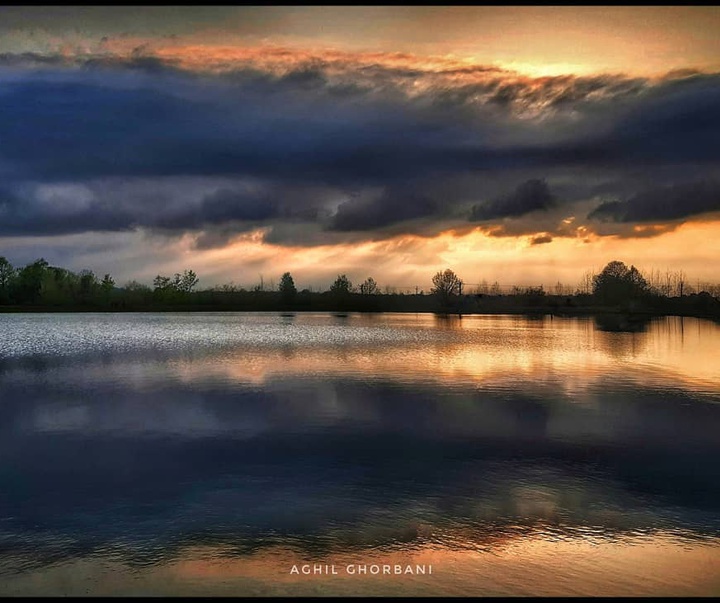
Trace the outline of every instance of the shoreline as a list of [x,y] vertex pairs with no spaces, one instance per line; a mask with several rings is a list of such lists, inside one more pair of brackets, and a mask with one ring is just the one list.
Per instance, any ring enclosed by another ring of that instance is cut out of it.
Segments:
[[298,308],[300,309],[256,308],[246,308],[193,306],[128,308],[79,307],[70,309],[56,306],[18,306],[14,307],[0,307],[0,314],[40,314],[44,313],[71,314],[82,314],[97,313],[101,314],[156,313],[237,313],[310,314],[319,313],[339,315],[360,314],[427,314],[442,317],[453,317],[495,315],[549,317],[568,318],[581,316],[626,318],[632,321],[641,321],[664,317],[694,318],[720,321],[720,314],[694,311],[679,312],[675,311],[664,312],[648,309],[626,310],[628,309],[591,307],[539,308],[479,308],[475,310],[464,310],[441,312],[436,310],[420,309],[401,309],[393,308],[372,310],[362,309]]

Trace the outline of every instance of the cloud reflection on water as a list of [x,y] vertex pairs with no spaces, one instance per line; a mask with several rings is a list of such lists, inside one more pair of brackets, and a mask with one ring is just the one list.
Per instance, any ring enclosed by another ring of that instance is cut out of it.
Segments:
[[[276,345],[140,351],[136,357],[120,350],[95,356],[5,358],[0,383],[3,413],[0,424],[1,565],[21,563],[38,569],[63,560],[109,556],[131,564],[168,565],[190,547],[206,546],[244,556],[280,547],[311,558],[385,550],[411,552],[434,546],[446,551],[493,551],[503,542],[533,538],[617,544],[641,536],[671,535],[679,542],[717,542],[720,493],[717,434],[720,427],[720,396],[655,368],[625,361],[625,353],[645,361],[660,341],[684,354],[671,333],[651,326],[647,333],[600,333],[583,321],[524,322],[513,318],[477,332],[454,322],[451,338],[415,345]],[[630,337],[640,338],[634,353],[623,348]],[[522,345],[502,345],[511,332]],[[672,368],[681,373],[688,366],[679,360]]]

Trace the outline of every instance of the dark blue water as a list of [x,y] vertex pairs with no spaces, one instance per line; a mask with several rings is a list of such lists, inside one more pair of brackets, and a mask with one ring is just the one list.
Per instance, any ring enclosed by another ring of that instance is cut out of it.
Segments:
[[[104,314],[0,315],[0,593],[5,594],[666,594],[720,594],[720,332],[717,324],[693,319],[659,318],[633,333],[606,331],[591,318],[573,319],[484,316],[443,319],[427,315],[219,314]],[[432,575],[375,576],[349,574],[348,564],[432,566]],[[304,576],[291,573],[292,566],[312,563],[335,567],[339,575]]]

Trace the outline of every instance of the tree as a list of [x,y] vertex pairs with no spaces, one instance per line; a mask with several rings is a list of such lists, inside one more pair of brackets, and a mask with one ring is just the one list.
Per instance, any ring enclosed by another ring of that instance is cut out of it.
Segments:
[[190,293],[199,281],[199,279],[194,271],[185,269],[182,274],[176,273],[174,276],[172,283],[174,289],[183,293]]
[[437,272],[432,279],[433,287],[431,291],[438,299],[442,308],[449,307],[451,300],[460,293],[461,287],[461,281],[457,275],[450,269],[443,271]]
[[153,299],[162,303],[171,303],[177,300],[177,295],[176,283],[171,276],[157,275],[153,281]]
[[578,285],[577,294],[583,294],[588,295],[592,293],[594,279],[597,277],[594,275],[592,270],[586,270],[583,275],[579,284]]
[[0,303],[6,303],[10,298],[10,290],[12,282],[15,276],[16,272],[11,263],[4,257],[0,257]]
[[339,275],[338,276],[331,286],[330,289],[330,294],[333,300],[334,309],[341,311],[345,311],[349,308],[351,297],[350,295],[353,291],[352,283],[345,274]]
[[172,287],[172,281],[170,277],[158,275],[153,279],[153,286],[155,291],[159,291],[166,290]]
[[278,289],[281,295],[282,302],[285,304],[291,304],[296,297],[297,291],[293,278],[289,272],[285,272],[281,277]]
[[34,262],[25,266],[18,272],[16,280],[16,290],[14,296],[19,303],[34,303],[39,301],[42,289],[42,284],[48,268],[48,263],[43,257]]
[[109,303],[111,296],[115,286],[115,282],[113,278],[109,274],[105,274],[102,280],[99,285],[100,290],[101,294],[101,301],[106,304]]
[[135,280],[130,280],[124,287],[123,298],[130,307],[151,304],[153,293],[150,287]]
[[79,300],[81,295],[80,280],[80,275],[73,273],[65,268],[47,266],[44,270],[41,277],[39,301],[43,304],[52,305],[65,305],[74,303]]
[[113,289],[115,285],[115,281],[109,274],[105,274],[100,284],[101,288],[104,293],[110,293]]
[[198,277],[194,271],[185,269],[182,274],[176,273],[171,277],[160,275],[156,276],[153,282],[154,288],[154,296],[158,299],[164,302],[175,302],[180,301],[184,298],[186,294],[189,294],[199,281]]
[[682,297],[687,292],[686,283],[687,279],[684,270],[680,270],[674,273],[676,296]]
[[606,303],[617,304],[644,296],[649,292],[649,285],[640,272],[632,265],[629,269],[622,261],[612,261],[605,266],[601,273],[593,277],[593,295]]
[[78,283],[79,287],[79,296],[80,301],[85,302],[89,301],[93,294],[95,288],[97,284],[97,280],[95,274],[89,270],[82,270],[79,274],[79,279]]
[[151,291],[149,287],[135,280],[131,280],[125,285],[124,289],[129,292],[139,292],[147,295]]
[[376,294],[378,290],[378,286],[376,282],[372,277],[368,277],[359,287],[361,294],[372,295]]
[[352,283],[344,273],[343,275],[339,275],[333,283],[330,288],[330,292],[336,295],[340,296],[344,296],[352,292]]

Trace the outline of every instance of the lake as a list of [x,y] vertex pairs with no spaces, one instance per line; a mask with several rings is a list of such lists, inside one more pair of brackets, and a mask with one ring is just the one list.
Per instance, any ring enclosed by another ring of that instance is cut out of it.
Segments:
[[590,317],[559,317],[239,313],[0,314],[0,595],[335,595],[720,595],[720,325],[709,321],[672,317],[657,318],[629,332],[619,332]]

